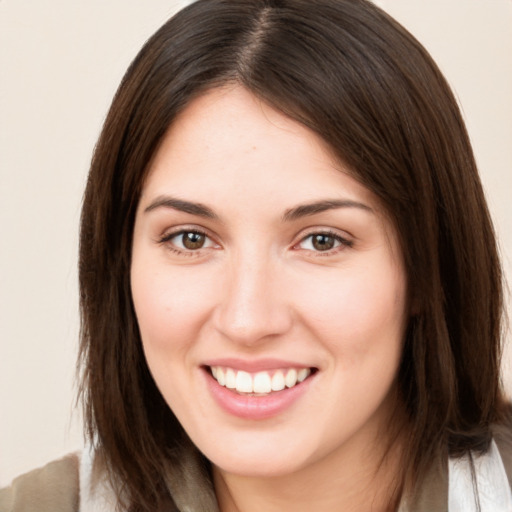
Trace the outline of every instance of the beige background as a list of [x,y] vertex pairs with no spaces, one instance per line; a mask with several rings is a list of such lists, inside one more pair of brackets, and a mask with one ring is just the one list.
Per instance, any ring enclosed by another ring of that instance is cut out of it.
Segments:
[[[109,103],[126,67],[146,39],[185,1],[157,0],[0,0],[0,455],[0,486],[8,483],[17,474],[82,446],[79,413],[72,411],[75,390],[74,369],[78,329],[76,272],[78,223],[81,197],[91,153]],[[471,135],[500,240],[507,274],[512,277],[512,52],[512,0],[382,0],[377,2],[407,27],[428,48],[441,67],[459,97]],[[512,395],[512,357],[508,352],[504,371],[508,392]]]

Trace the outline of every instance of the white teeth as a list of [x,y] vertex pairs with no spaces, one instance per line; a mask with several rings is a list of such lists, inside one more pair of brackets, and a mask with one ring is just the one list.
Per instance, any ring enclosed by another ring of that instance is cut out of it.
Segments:
[[250,374],[244,371],[238,371],[236,378],[236,389],[238,392],[249,393],[253,393],[253,385],[252,378]]
[[236,374],[234,370],[230,368],[229,367],[226,371],[225,376],[225,385],[227,388],[234,389],[236,388]]
[[271,386],[272,391],[279,391],[284,389],[285,387],[285,381],[283,373],[281,371],[277,371],[272,377]]
[[286,373],[285,380],[286,387],[290,388],[294,386],[297,382],[297,372],[295,369],[291,369]]
[[310,375],[311,371],[309,368],[301,368],[297,373],[297,382],[302,382]]
[[253,387],[253,393],[268,393],[272,390],[271,383],[271,378],[267,372],[259,372],[254,376]]
[[225,374],[223,369],[219,367],[217,370],[217,374],[216,379],[219,383],[221,386],[225,386]]
[[293,387],[297,384],[303,382],[311,373],[310,368],[301,368],[299,369],[291,368],[287,370],[277,370],[271,375],[272,372],[262,371],[255,374],[251,374],[245,371],[238,371],[232,368],[228,368],[217,366],[212,366],[211,371],[212,375],[220,385],[235,390],[240,393],[244,393],[267,394],[273,391],[280,391],[284,389]]

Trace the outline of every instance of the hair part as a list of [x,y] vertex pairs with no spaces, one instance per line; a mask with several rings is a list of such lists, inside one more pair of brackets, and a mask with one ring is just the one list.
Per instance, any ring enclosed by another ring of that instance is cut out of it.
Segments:
[[499,378],[502,300],[502,279],[494,233],[468,137],[456,101],[440,71],[422,46],[390,17],[366,0],[198,0],[172,18],[147,42],[129,68],[115,96],[94,153],[83,204],[80,239],[79,278],[80,282],[82,395],[88,434],[102,452],[118,491],[134,511],[154,510],[171,500],[165,475],[179,466],[181,454],[190,441],[158,391],[145,361],[130,290],[131,245],[135,213],[150,161],[173,120],[196,97],[209,89],[233,83],[243,86],[276,109],[315,131],[350,169],[353,176],[378,196],[397,229],[405,263],[412,312],[398,378],[400,398],[407,420],[407,448],[404,452],[403,472],[410,487],[420,482],[434,459],[447,447],[451,454],[486,450],[491,439],[490,424],[501,420],[504,403]]

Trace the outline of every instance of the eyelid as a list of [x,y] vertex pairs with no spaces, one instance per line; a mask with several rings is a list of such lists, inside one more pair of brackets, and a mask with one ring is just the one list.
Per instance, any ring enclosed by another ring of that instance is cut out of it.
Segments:
[[[163,245],[168,244],[170,249],[175,252],[178,253],[190,255],[196,255],[207,249],[218,248],[220,245],[212,234],[207,229],[194,225],[180,225],[165,231],[163,235],[159,236],[156,240],[156,243]],[[196,233],[202,235],[210,241],[212,245],[195,249],[182,248],[172,244],[170,240],[186,233]]]
[[[341,250],[352,247],[354,243],[352,236],[345,232],[343,234],[339,231],[332,228],[312,227],[301,233],[298,241],[293,244],[293,249],[308,251],[317,255],[327,255],[338,252]],[[311,249],[304,249],[300,247],[303,242],[314,235],[321,235],[333,237],[339,244],[339,245],[328,250],[322,251]]]
[[[202,251],[214,248],[216,249],[221,247],[217,241],[215,235],[212,235],[208,229],[195,225],[180,225],[167,230],[155,240],[157,244],[165,245],[169,245],[169,249],[177,253],[191,256],[194,255],[199,255]],[[317,256],[328,256],[353,246],[354,242],[352,236],[344,231],[342,232],[333,228],[319,227],[310,227],[300,233],[296,242],[292,244],[292,249],[299,250],[311,253]],[[172,239],[186,233],[196,233],[202,235],[210,241],[208,247],[201,247],[197,249],[190,249],[179,247],[171,243]],[[315,235],[322,235],[331,237],[335,239],[338,244],[334,247],[324,251],[300,247],[306,240]]]

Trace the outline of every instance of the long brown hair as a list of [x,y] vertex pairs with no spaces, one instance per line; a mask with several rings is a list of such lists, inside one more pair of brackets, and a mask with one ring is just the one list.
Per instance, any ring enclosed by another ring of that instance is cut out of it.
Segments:
[[412,311],[398,378],[401,401],[409,424],[404,469],[411,485],[418,485],[433,459],[444,451],[457,455],[469,450],[485,451],[490,441],[490,424],[501,420],[503,404],[499,373],[502,303],[502,278],[493,229],[466,130],[456,102],[443,76],[423,47],[401,26],[367,0],[199,0],[172,17],[145,45],[128,70],[113,101],[94,153],[82,210],[79,271],[82,321],[81,343],[82,393],[89,436],[97,445],[132,510],[154,510],[170,496],[164,476],[172,469],[188,439],[157,389],[145,362],[131,297],[129,274],[134,216],[148,166],[162,138],[180,111],[203,91],[228,83],[237,83],[321,136],[357,178],[380,198],[399,233],[407,274]]

